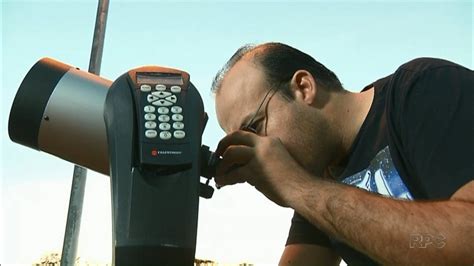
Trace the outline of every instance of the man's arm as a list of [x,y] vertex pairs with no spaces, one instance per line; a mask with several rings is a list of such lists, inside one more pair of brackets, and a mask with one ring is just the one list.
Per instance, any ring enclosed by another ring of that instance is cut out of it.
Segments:
[[384,264],[394,265],[461,265],[474,264],[474,241],[474,180],[463,186],[455,192],[450,200],[417,202],[405,201],[387,198],[352,187],[334,182],[314,176],[305,171],[291,156],[278,138],[260,136],[243,131],[236,131],[224,137],[216,150],[216,154],[222,155],[223,159],[217,168],[215,182],[221,186],[244,182],[252,185],[275,203],[292,208],[323,231]]
[[383,264],[398,265],[472,265],[474,261],[474,194],[474,181],[470,182],[458,190],[449,201],[413,202],[390,199],[373,194],[351,187],[308,176],[304,181],[299,183],[299,194],[293,193],[288,198],[288,204],[312,223],[316,225],[325,231]]
[[[242,131],[236,131],[226,136],[219,144],[215,153],[224,157],[216,170],[216,182],[220,186],[244,182],[252,185],[275,203],[292,208],[324,232],[344,242],[384,264],[411,265],[457,265],[474,264],[474,184],[472,180],[474,147],[473,109],[474,91],[472,87],[474,76],[472,70],[445,62],[423,59],[402,68],[397,79],[403,83],[393,92],[387,103],[392,111],[389,115],[388,124],[395,147],[404,154],[402,162],[412,169],[406,173],[406,179],[420,185],[427,198],[445,198],[451,196],[449,200],[411,202],[386,198],[352,187],[322,179],[307,172],[292,157],[278,138],[270,136],[264,137]],[[409,86],[403,82],[407,77],[417,81]],[[415,71],[420,67],[423,72]]]
[[340,258],[336,253],[329,249],[321,246],[306,244],[291,244],[286,246],[283,253],[278,266],[297,266],[312,265],[316,266],[321,265],[339,265],[341,260]]

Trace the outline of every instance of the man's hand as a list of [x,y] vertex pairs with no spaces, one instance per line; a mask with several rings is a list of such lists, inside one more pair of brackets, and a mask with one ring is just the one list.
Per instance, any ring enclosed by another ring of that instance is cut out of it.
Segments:
[[280,205],[287,207],[292,196],[297,194],[298,192],[294,190],[294,182],[301,182],[304,180],[298,180],[298,172],[304,172],[303,168],[296,162],[278,138],[264,137],[245,131],[240,130],[233,132],[222,139],[219,144],[216,150],[216,155],[224,157],[217,168],[215,181],[219,187],[222,186],[246,182],[253,186],[271,200]]
[[[217,169],[216,181],[218,185],[226,185],[247,182],[251,184],[273,201],[283,206],[289,206],[327,234],[346,243],[377,261],[390,265],[469,265],[473,263],[473,228],[474,180],[458,190],[450,200],[426,201],[414,202],[387,198],[352,187],[313,176],[304,170],[293,158],[285,148],[279,139],[264,137],[242,131],[237,131],[223,138],[215,152],[224,157]],[[445,247],[437,248],[433,245],[428,248],[411,248],[410,243],[412,234],[441,235],[446,241]]]

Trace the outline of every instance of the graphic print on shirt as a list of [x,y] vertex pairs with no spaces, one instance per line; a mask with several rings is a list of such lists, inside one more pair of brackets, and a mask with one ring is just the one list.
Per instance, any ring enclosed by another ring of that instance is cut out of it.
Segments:
[[378,193],[393,198],[413,200],[413,198],[400,176],[393,163],[388,146],[385,147],[385,148],[378,152],[376,156],[372,160],[368,168],[353,175],[345,178],[342,182],[349,185],[358,187],[368,191]]

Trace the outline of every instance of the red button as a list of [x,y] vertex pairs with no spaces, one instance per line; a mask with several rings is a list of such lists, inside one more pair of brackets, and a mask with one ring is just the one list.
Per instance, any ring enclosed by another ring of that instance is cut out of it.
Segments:
[[157,149],[156,151],[155,149],[151,151],[151,155],[153,156],[157,156],[158,154]]

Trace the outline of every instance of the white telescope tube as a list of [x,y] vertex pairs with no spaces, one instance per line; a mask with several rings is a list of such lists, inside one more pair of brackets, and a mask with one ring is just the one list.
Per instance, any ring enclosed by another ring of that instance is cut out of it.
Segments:
[[103,112],[106,95],[112,82],[103,78],[78,69],[50,58],[43,58],[32,67],[22,82],[13,102],[9,120],[9,134],[12,141],[42,151],[49,153],[68,161],[98,172],[108,175],[109,171],[107,143]]

